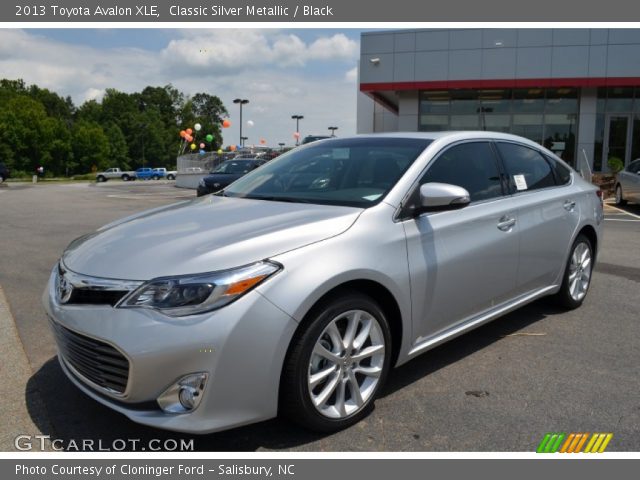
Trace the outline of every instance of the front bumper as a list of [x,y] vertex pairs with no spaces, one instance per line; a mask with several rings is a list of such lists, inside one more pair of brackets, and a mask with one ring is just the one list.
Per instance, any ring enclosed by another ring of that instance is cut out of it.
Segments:
[[[104,342],[117,348],[129,361],[130,366],[127,386],[123,394],[119,394],[97,387],[76,372],[60,352],[59,359],[65,374],[86,394],[139,423],[163,429],[195,433],[208,433],[271,418],[277,415],[279,379],[286,351],[298,323],[255,290],[235,302],[217,311],[181,319],[173,319],[149,309],[119,309],[108,306],[82,305],[59,305],[55,293],[55,276],[53,272],[43,298],[43,302],[46,312],[52,321],[76,333]],[[207,372],[209,376],[201,404],[190,413],[170,414],[155,407],[155,401],[170,385],[183,376],[195,372]]]

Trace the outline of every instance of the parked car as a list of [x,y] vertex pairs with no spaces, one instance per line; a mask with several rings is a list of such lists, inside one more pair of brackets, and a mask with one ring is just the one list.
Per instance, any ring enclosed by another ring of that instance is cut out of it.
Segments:
[[161,178],[161,174],[152,168],[144,167],[142,168],[138,168],[135,172],[135,178],[142,180],[147,180],[152,179],[157,180]]
[[627,166],[624,170],[619,172],[616,177],[615,198],[616,204],[620,206],[626,205],[628,201],[640,203],[640,159],[636,159]]
[[168,180],[175,180],[177,173],[177,171],[169,171],[165,168],[154,168],[153,171],[159,174],[159,178],[165,178]]
[[205,169],[204,171],[201,167],[188,167],[184,169],[182,173],[191,174],[197,174],[204,173]]
[[[543,296],[552,295],[567,308],[579,308],[587,294],[601,238],[603,210],[599,191],[548,150],[525,138],[492,132],[441,132],[371,135],[328,140],[299,147],[250,172],[217,194],[144,212],[110,224],[71,243],[52,272],[43,301],[56,338],[62,369],[75,385],[92,398],[144,425],[185,432],[211,432],[272,418],[280,412],[307,427],[326,432],[344,428],[363,418],[370,410],[391,369],[444,342]],[[158,251],[171,253],[158,263]]]
[[305,136],[301,143],[302,145],[320,140],[331,138],[330,136],[322,135],[307,135],[309,136]]
[[218,167],[211,171],[209,175],[201,179],[197,188],[197,195],[198,197],[215,192],[224,188],[247,173],[266,163],[266,160],[255,159],[239,160],[234,159],[222,163]]
[[4,182],[6,179],[10,178],[10,170],[8,169],[4,163],[0,163],[0,183]]
[[110,179],[119,178],[124,181],[135,180],[136,176],[136,172],[132,171],[123,171],[119,168],[110,168],[102,172],[96,173],[96,182],[105,182]]

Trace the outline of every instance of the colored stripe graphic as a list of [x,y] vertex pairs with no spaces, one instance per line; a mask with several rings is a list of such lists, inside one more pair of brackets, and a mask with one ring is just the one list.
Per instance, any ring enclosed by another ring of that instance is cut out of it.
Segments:
[[[603,453],[613,437],[613,433],[568,433],[570,434],[550,432],[545,435],[535,451],[538,453],[579,453]],[[586,442],[586,446],[583,451],[583,447]]]

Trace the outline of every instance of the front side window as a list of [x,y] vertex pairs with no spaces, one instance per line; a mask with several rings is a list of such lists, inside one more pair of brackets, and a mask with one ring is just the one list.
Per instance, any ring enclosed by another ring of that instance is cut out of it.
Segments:
[[500,179],[500,175],[493,150],[489,142],[470,142],[456,145],[448,149],[438,156],[422,178],[420,184],[431,182],[447,183],[465,188],[469,193],[472,202],[499,197],[503,194]]
[[534,190],[555,186],[555,179],[551,168],[549,164],[539,152],[531,148],[517,144],[500,142],[496,142],[497,147],[505,166],[509,180],[510,188],[515,192]]
[[364,137],[358,138],[326,140],[295,149],[280,156],[243,177],[221,193],[227,196],[255,199],[348,206],[367,208],[381,201],[409,167],[432,141],[427,139],[381,137],[377,138]]

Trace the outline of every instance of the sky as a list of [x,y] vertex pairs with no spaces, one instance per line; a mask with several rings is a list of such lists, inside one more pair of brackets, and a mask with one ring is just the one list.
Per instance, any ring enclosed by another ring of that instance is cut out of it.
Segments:
[[258,144],[262,138],[271,147],[283,142],[289,145],[294,143],[295,122],[291,115],[303,115],[300,125],[300,136],[328,134],[328,126],[338,126],[337,136],[354,135],[356,128],[357,65],[359,55],[360,29],[197,29],[0,29],[0,78],[22,79],[28,84],[36,84],[65,96],[70,95],[77,107],[90,98],[100,100],[107,87],[127,92],[141,91],[145,86],[163,86],[170,83],[189,96],[201,92],[219,96],[229,111],[231,126],[223,131],[225,145],[239,143],[239,106],[232,103],[235,98],[249,99],[249,103],[243,107],[243,136],[249,137],[247,144]]

